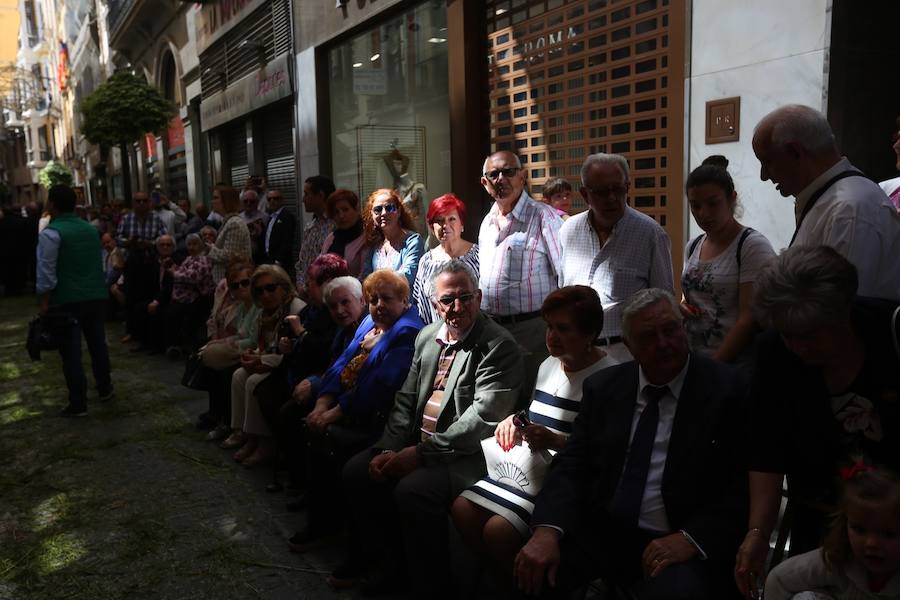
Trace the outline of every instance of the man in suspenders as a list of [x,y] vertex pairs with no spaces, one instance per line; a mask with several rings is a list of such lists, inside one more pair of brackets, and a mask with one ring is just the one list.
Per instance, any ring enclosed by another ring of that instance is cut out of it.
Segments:
[[900,294],[900,217],[883,191],[841,155],[827,119],[817,110],[801,105],[786,105],[766,115],[756,127],[752,143],[754,151],[761,165],[760,178],[764,181],[771,180],[783,197],[796,197],[795,213],[796,227],[790,246],[830,245],[857,267],[859,275],[859,295],[899,300]]

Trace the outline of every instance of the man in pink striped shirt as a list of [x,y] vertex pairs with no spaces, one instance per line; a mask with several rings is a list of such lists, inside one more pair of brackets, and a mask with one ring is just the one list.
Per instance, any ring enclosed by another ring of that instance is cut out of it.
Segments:
[[507,151],[499,151],[488,156],[484,163],[481,183],[494,200],[494,204],[484,219],[479,232],[481,307],[493,320],[507,329],[522,347],[526,364],[526,372],[536,374],[538,366],[548,355],[545,343],[545,324],[540,315],[540,308],[546,296],[557,288],[561,259],[559,231],[563,221],[551,206],[533,200],[525,189],[527,172],[516,155]]

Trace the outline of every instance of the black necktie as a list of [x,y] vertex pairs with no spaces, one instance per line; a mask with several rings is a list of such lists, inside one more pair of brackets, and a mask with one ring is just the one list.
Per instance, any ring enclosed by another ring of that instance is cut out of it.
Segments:
[[625,527],[637,527],[654,442],[659,420],[659,400],[670,391],[668,386],[646,385],[642,393],[648,401],[639,419],[631,442],[626,465],[611,503],[610,514]]

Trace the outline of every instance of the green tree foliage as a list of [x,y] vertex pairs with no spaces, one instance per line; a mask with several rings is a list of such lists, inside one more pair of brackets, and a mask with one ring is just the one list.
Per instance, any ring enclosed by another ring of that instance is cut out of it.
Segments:
[[83,99],[80,109],[84,116],[82,131],[88,141],[105,147],[109,147],[136,142],[145,134],[152,132],[157,134],[164,130],[175,113],[175,107],[161,95],[157,89],[151,86],[144,80],[128,71],[118,71],[92,93]]
[[72,172],[62,163],[57,161],[51,160],[46,165],[39,173],[39,182],[46,190],[55,185],[64,185],[71,186],[73,179]]

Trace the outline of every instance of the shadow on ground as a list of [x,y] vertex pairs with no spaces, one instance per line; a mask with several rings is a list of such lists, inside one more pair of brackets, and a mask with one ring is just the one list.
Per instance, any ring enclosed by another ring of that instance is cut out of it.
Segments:
[[46,352],[41,362],[30,362],[23,348],[27,322],[34,311],[34,298],[0,299],[0,523],[0,599],[50,599],[339,598],[353,595],[332,593],[322,577],[340,559],[336,547],[302,557],[288,554],[284,540],[304,523],[302,518],[284,512],[285,496],[262,491],[271,473],[246,471],[232,462],[228,454],[203,440],[190,423],[206,407],[205,395],[179,386],[182,365],[167,362],[164,358],[132,354],[118,341],[123,332],[119,323],[108,326],[116,399],[101,405],[91,388],[88,418],[69,420],[56,416],[65,405],[65,391],[58,354]]

